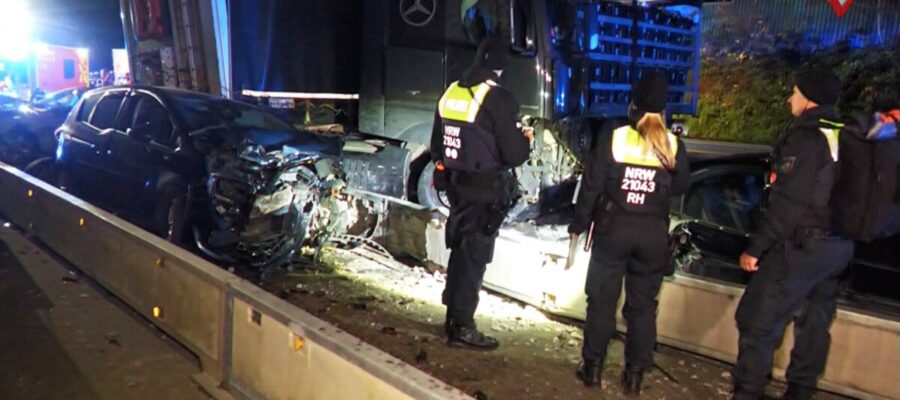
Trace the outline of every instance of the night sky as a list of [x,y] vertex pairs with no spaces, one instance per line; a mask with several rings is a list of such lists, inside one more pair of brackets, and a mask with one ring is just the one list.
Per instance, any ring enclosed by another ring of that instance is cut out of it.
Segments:
[[116,48],[124,48],[124,37],[120,15],[119,0],[26,0],[34,20],[32,29],[35,40],[51,44],[90,48],[90,69],[94,71],[104,68],[111,69],[112,65],[111,49]]

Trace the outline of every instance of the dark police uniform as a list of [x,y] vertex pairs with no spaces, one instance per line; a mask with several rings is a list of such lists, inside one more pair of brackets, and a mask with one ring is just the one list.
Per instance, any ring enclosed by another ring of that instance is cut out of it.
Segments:
[[[670,197],[684,193],[689,183],[689,166],[684,146],[680,139],[669,133],[668,138],[676,156],[676,164],[673,170],[665,168],[659,158],[651,152],[640,133],[629,124],[615,130],[611,135],[600,139],[588,163],[583,177],[575,211],[575,218],[569,229],[570,233],[583,233],[594,221],[594,240],[586,283],[587,309],[582,356],[585,364],[599,369],[605,359],[608,344],[616,330],[616,309],[624,277],[626,296],[623,312],[628,332],[625,353],[628,371],[642,371],[652,365],[652,352],[656,339],[656,323],[657,297],[668,262],[668,213]],[[582,377],[589,384],[596,384]]]
[[736,319],[740,334],[738,359],[732,371],[735,384],[735,399],[761,399],[772,367],[773,351],[780,342],[786,323],[794,317],[795,342],[787,375],[790,386],[788,398],[809,398],[815,388],[817,379],[824,369],[830,342],[829,327],[835,313],[839,276],[851,262],[854,243],[831,234],[830,194],[836,178],[839,156],[838,137],[841,125],[834,122],[835,114],[831,107],[817,107],[807,110],[796,118],[791,129],[779,138],[773,152],[768,192],[761,220],[746,253],[760,259],[758,271],[754,273],[736,312]]
[[431,140],[431,155],[433,160],[441,161],[446,170],[448,184],[447,191],[450,202],[450,214],[446,229],[446,244],[451,250],[443,301],[447,308],[447,332],[450,344],[461,344],[484,348],[495,348],[498,342],[475,331],[474,317],[486,265],[492,261],[495,240],[502,222],[513,200],[516,184],[511,169],[523,164],[528,159],[530,147],[528,140],[517,127],[519,107],[512,94],[495,83],[496,74],[485,68],[477,68],[468,77],[451,84],[439,102]]

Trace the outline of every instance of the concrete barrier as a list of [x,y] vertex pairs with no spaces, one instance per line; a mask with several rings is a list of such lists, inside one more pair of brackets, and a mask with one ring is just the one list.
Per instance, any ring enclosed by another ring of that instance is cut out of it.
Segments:
[[0,213],[102,285],[199,357],[204,375],[196,379],[209,393],[221,396],[254,399],[465,399],[466,395],[392,356],[369,345],[191,253],[110,214],[4,164],[0,164]]
[[[531,227],[515,229],[502,229],[497,242],[493,263],[488,266],[484,281],[485,287],[527,303],[552,314],[584,320],[586,307],[584,290],[589,254],[580,250],[572,267],[567,270],[564,266],[568,250],[568,241],[565,231],[555,236]],[[863,399],[900,399],[900,321],[839,308],[831,330],[832,341],[827,367],[819,385],[822,389]],[[664,282],[659,299],[658,340],[662,343],[728,362],[734,362],[737,354],[738,333],[733,315],[744,289],[736,285],[721,283],[681,274],[677,274]],[[438,219],[419,223],[418,228],[426,239],[423,249],[417,245],[418,257],[446,266],[449,253],[443,246],[443,223]],[[783,380],[793,342],[793,334],[789,325],[782,344],[775,354],[774,376]],[[410,210],[403,218],[408,221],[425,221],[432,212],[424,210]],[[625,327],[619,314],[619,329],[624,331]],[[406,226],[404,235],[409,235],[410,226]]]

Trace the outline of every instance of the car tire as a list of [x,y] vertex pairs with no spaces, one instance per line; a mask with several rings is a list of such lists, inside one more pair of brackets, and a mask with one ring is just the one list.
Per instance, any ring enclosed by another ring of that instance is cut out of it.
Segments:
[[164,188],[154,208],[154,225],[156,233],[168,241],[177,245],[183,245],[187,243],[188,231],[187,214],[187,197],[185,190],[172,186]]
[[65,186],[61,186],[62,171],[60,167],[53,158],[47,157],[34,160],[24,167],[24,172],[36,178],[61,189],[66,190]]
[[446,192],[441,192],[435,189],[434,184],[434,176],[435,168],[434,163],[429,162],[427,166],[423,170],[418,182],[417,189],[418,202],[423,206],[438,210],[445,214],[448,214],[450,205]]
[[5,134],[0,141],[0,160],[13,166],[20,169],[24,169],[39,156],[40,148],[38,143],[34,136],[29,132],[20,127],[14,127]]

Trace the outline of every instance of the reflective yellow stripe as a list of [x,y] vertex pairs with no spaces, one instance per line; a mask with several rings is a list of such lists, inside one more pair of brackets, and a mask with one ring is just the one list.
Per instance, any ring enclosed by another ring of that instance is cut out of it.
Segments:
[[485,97],[487,93],[491,87],[487,84],[483,84],[478,86],[477,90],[475,92],[475,98],[470,104],[468,117],[467,121],[474,122],[476,116]]
[[[613,132],[612,152],[616,162],[658,168],[664,167],[661,162],[651,150],[637,130],[633,129],[630,125],[626,125],[617,129]],[[673,153],[677,153],[678,149],[677,137],[669,132],[668,136]]]
[[832,121],[825,119],[820,119],[819,122],[822,123],[833,126],[833,127],[838,128],[843,128],[845,124],[841,123]]
[[824,135],[827,141],[832,158],[836,163],[839,159],[839,139],[840,129],[819,128]]
[[474,122],[483,101],[492,86],[487,83],[483,83],[475,87],[469,88],[459,87],[458,82],[453,82],[444,94],[439,102],[438,109],[441,118],[450,120],[461,121],[472,123]]

